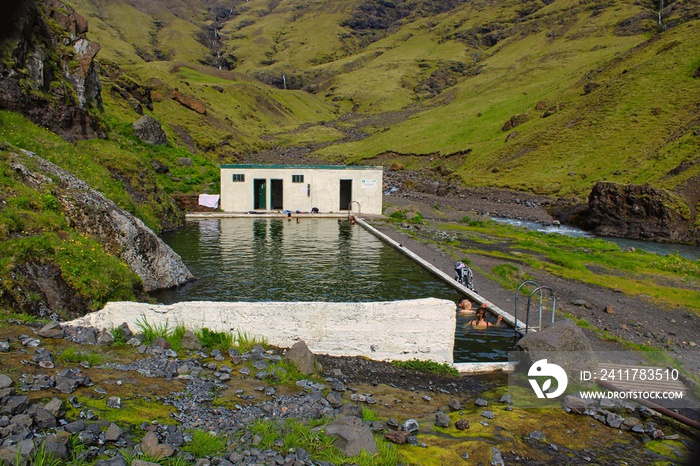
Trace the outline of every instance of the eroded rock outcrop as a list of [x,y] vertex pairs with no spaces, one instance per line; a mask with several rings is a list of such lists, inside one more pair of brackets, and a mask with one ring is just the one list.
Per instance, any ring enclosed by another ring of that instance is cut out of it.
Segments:
[[101,86],[96,70],[94,59],[100,48],[99,44],[86,40],[87,23],[84,18],[60,0],[23,0],[7,12],[6,24],[0,36],[0,50],[6,59],[0,61],[0,107],[22,113],[36,123],[49,129],[70,141],[89,138],[103,137],[104,133],[98,120],[91,112],[102,107]]
[[177,254],[140,220],[119,207],[115,203],[68,172],[28,151],[22,151],[24,155],[32,163],[27,163],[23,156],[14,155],[10,166],[23,180],[26,184],[37,189],[50,189],[62,207],[67,218],[75,230],[97,238],[108,252],[121,258],[142,280],[145,291],[174,287],[186,283],[194,278]]
[[670,242],[700,243],[700,231],[694,226],[691,210],[683,199],[664,190],[645,185],[625,185],[608,182],[598,182],[593,188],[589,197],[586,227],[598,235],[603,236]]

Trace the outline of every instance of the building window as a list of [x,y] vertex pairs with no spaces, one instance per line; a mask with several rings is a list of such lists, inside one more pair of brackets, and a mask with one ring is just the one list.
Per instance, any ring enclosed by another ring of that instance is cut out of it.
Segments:
[[304,181],[304,175],[292,175],[292,182],[295,183],[303,183]]
[[232,177],[232,181],[235,182],[244,182],[245,180],[245,175],[243,174],[233,174]]

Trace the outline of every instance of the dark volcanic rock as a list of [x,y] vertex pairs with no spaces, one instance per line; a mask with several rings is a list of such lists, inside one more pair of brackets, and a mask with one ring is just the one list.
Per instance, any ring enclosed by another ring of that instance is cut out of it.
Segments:
[[[100,82],[95,67],[94,58],[101,46],[82,37],[87,30],[87,24],[84,18],[60,0],[49,0],[38,2],[26,1],[17,2],[16,14],[3,29],[2,35],[8,39],[10,60],[3,60],[0,64],[0,107],[22,113],[37,124],[46,127],[70,141],[105,136],[99,120],[91,115],[92,109],[99,109],[102,105]],[[59,28],[49,27],[49,20],[54,20]],[[55,47],[60,43],[65,44],[65,48]]]
[[133,124],[134,132],[137,137],[147,144],[156,145],[163,145],[167,144],[167,138],[166,134],[163,130],[159,121],[149,115],[145,115],[135,122]]
[[593,188],[589,197],[589,209],[586,226],[598,235],[665,242],[682,242],[700,244],[700,229],[694,227],[690,209],[680,197],[672,195],[670,192],[645,185],[624,185],[607,182],[598,182]]

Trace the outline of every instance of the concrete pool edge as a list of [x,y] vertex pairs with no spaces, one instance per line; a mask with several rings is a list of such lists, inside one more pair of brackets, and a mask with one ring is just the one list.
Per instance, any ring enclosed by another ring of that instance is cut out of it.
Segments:
[[289,348],[299,341],[304,341],[313,353],[349,357],[359,356],[378,361],[397,361],[415,359],[451,364],[453,360],[456,318],[453,301],[433,297],[399,301],[342,303],[330,302],[242,302],[186,301],[167,305],[130,302],[108,302],[101,310],[63,324],[72,327],[90,327],[109,331],[125,322],[134,333],[145,326],[173,328],[181,324],[187,329],[195,330],[205,328],[217,332],[241,333],[252,337],[264,339],[270,345],[282,348]]

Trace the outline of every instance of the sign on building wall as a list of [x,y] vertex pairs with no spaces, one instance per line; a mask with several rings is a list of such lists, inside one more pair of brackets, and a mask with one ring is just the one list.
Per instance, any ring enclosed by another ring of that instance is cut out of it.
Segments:
[[377,185],[377,180],[375,179],[370,180],[362,179],[361,182],[361,188],[364,189],[376,189]]

